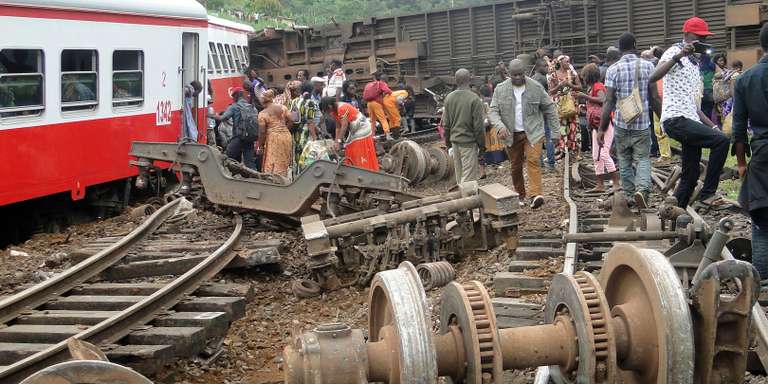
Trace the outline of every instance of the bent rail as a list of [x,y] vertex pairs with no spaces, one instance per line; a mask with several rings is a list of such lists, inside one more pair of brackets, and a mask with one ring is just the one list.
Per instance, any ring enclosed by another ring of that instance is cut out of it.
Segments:
[[[232,251],[239,241],[243,226],[241,216],[235,215],[235,229],[225,243],[200,263],[158,291],[112,317],[101,322],[72,337],[95,344],[115,342],[130,333],[134,327],[144,324],[150,320],[159,312],[169,309],[178,303],[183,297],[196,289],[203,282],[213,277],[231,261],[235,255]],[[67,341],[64,340],[43,351],[30,356],[0,371],[0,382],[19,382],[28,376],[48,366],[68,359]]]
[[5,323],[17,317],[21,311],[31,309],[40,305],[49,300],[51,296],[59,295],[69,290],[95,276],[124,257],[130,248],[150,234],[162,224],[165,220],[171,216],[181,200],[177,199],[162,207],[149,217],[138,227],[121,240],[65,271],[45,281],[8,298],[0,301],[0,324]]

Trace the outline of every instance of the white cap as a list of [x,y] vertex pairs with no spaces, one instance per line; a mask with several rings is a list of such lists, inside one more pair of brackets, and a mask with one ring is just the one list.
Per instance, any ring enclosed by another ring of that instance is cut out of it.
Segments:
[[316,76],[314,77],[312,77],[311,80],[312,83],[324,83],[326,82],[324,78]]

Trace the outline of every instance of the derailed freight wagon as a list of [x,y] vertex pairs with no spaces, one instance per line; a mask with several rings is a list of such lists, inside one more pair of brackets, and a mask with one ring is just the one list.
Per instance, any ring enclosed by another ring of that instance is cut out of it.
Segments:
[[620,34],[626,31],[635,32],[641,47],[668,46],[680,40],[682,25],[687,18],[695,15],[706,19],[715,34],[710,40],[718,51],[730,50],[730,56],[737,56],[750,66],[760,55],[757,39],[757,32],[766,12],[761,1],[687,0],[518,0],[491,4],[406,15],[372,18],[350,23],[338,23],[290,29],[267,29],[255,35],[250,41],[253,65],[272,86],[281,86],[295,77],[298,70],[307,68],[312,75],[323,72],[323,68],[333,59],[342,60],[348,78],[367,82],[373,66],[387,74],[392,85],[400,80],[413,87],[417,95],[417,118],[434,117],[437,105],[429,91],[439,92],[445,89],[456,69],[465,67],[481,78],[492,75],[496,62],[509,60],[523,53],[532,53],[539,47],[560,47],[578,64],[584,63],[590,54],[603,54],[607,47],[615,44]]

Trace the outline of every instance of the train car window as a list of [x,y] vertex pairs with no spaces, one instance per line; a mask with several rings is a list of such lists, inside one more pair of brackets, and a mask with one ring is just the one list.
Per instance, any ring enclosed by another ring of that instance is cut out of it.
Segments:
[[0,117],[4,117],[39,115],[44,109],[44,55],[42,50],[34,49],[1,49],[0,54]]
[[144,78],[143,74],[144,64],[143,51],[131,50],[117,50],[113,52],[112,91],[113,106],[119,107],[130,106],[141,106],[144,101],[143,82]]
[[235,65],[235,61],[233,59],[231,48],[229,44],[225,44],[225,48],[227,60],[229,64],[230,72],[232,72],[236,71],[238,67]]
[[208,74],[213,73],[214,69],[213,62],[210,51],[209,51],[207,56],[207,60],[208,64],[207,67],[207,72],[210,73]]
[[223,71],[228,72],[230,71],[230,68],[227,62],[227,61],[223,46],[221,43],[217,43],[217,44],[219,55],[220,60],[222,65]]
[[249,63],[249,53],[248,48],[247,46],[243,46],[242,49],[243,49],[244,57],[244,65],[247,67]]
[[238,72],[242,72],[243,66],[242,68],[241,52],[238,52],[238,46],[233,45],[232,48],[232,52],[235,62],[235,67]]
[[98,104],[98,54],[96,50],[63,50],[61,56],[61,111],[91,110],[95,109]]
[[216,72],[221,73],[222,71],[220,58],[217,52],[216,48],[215,43],[211,42],[209,42],[209,48],[210,56],[212,57],[216,71]]

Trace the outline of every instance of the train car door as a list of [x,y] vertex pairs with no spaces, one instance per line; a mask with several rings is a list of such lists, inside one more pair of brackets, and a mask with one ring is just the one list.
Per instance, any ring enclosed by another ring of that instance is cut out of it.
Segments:
[[[199,67],[199,37],[198,33],[183,32],[182,35],[182,65],[180,69],[181,78],[183,86],[182,89],[192,82],[196,80],[202,83],[198,69]],[[193,115],[196,122],[196,126],[200,127],[198,108],[200,104],[200,98],[205,96],[205,92],[203,92],[193,101]],[[185,98],[182,93],[182,100]]]

